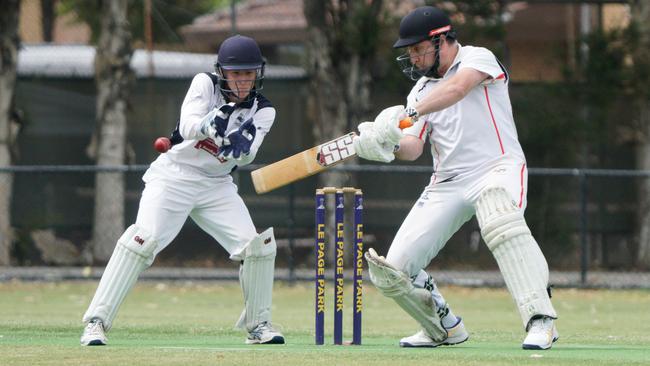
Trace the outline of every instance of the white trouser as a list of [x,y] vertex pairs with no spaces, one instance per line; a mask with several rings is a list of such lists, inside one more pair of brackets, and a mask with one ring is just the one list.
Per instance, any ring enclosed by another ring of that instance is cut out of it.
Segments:
[[237,186],[233,183],[230,174],[224,177],[214,178],[199,177],[166,172],[159,168],[151,167],[143,177],[146,184],[140,202],[136,223],[140,227],[146,228],[159,245],[154,254],[158,254],[177,236],[188,217],[192,218],[199,227],[212,237],[230,254],[240,251],[257,233],[247,208],[237,192]]
[[[110,328],[121,304],[142,271],[153,263],[155,256],[167,246],[176,236],[189,216],[207,233],[220,243],[229,254],[241,253],[245,247],[257,234],[249,213],[229,175],[221,178],[208,178],[163,171],[159,168],[151,167],[143,178],[146,184],[141,198],[136,224],[131,226],[122,236],[105,270],[97,290],[90,305],[83,318],[84,323],[96,318],[103,321],[107,332]],[[273,264],[271,264],[270,276],[272,288]],[[268,299],[272,289],[268,289]]]
[[485,166],[470,173],[463,175],[442,183],[438,182],[428,186],[414,205],[399,229],[392,243],[386,256],[386,261],[395,267],[413,277],[417,275],[421,269],[426,268],[431,261],[445,245],[451,236],[467,221],[475,214],[475,204],[482,190],[491,186],[503,186],[523,211],[526,207],[527,179],[527,170],[524,161],[510,157]]

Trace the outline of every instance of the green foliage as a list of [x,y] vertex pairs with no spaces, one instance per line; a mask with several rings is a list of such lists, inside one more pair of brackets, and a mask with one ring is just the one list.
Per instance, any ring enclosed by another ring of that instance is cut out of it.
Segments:
[[461,43],[484,46],[493,51],[497,57],[502,57],[504,51],[502,42],[505,38],[505,28],[501,16],[504,1],[494,0],[454,1],[436,0],[430,0],[425,2],[429,5],[435,6],[446,11],[452,20],[452,24],[457,31],[457,34]]
[[[152,0],[152,30],[154,42],[161,43],[178,43],[182,40],[177,30],[180,26],[191,23],[194,18],[214,9],[228,4],[229,0]],[[102,0],[61,0],[57,5],[57,14],[75,13],[78,21],[87,23],[90,27],[92,32],[92,41],[96,42],[99,36],[102,12],[101,6]],[[128,16],[132,37],[137,40],[144,40],[144,0],[128,0]]]

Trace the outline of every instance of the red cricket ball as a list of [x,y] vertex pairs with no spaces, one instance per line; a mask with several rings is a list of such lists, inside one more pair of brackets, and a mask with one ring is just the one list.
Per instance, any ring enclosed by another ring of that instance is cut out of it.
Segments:
[[167,152],[171,147],[171,142],[168,138],[164,137],[159,137],[161,138],[156,139],[154,143],[154,147],[157,152],[163,153]]

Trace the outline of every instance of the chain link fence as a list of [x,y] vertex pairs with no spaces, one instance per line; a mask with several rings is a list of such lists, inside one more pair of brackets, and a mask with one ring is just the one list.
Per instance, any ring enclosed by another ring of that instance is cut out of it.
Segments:
[[[618,281],[618,287],[632,287],[644,281],[636,266],[637,240],[638,184],[650,176],[648,171],[618,170],[530,168],[527,220],[554,273],[556,283],[586,285],[594,278],[607,277],[607,282]],[[0,181],[9,182],[8,177],[13,177],[13,191],[10,214],[13,235],[12,264],[18,266],[72,266],[103,265],[93,260],[92,252],[95,197],[94,187],[96,174],[111,172],[122,176],[125,184],[123,219],[126,225],[134,222],[143,185],[141,177],[148,165],[130,165],[113,167],[79,166],[19,166],[0,168]],[[249,172],[259,165],[249,165],[234,174],[243,197],[259,230],[274,226],[280,252],[276,264],[291,279],[308,277],[314,267],[314,189],[318,184],[317,177],[262,195],[255,194]],[[429,180],[431,168],[426,166],[406,165],[345,165],[333,169],[334,174],[342,174],[348,185],[364,188],[364,227],[366,246],[385,253],[398,227]],[[189,219],[180,234],[169,247],[158,256],[156,266],[195,268],[232,268],[226,252]],[[454,235],[430,266],[431,271],[454,271],[467,273],[497,270],[496,263],[482,241],[477,223],[473,218]],[[101,236],[98,240],[116,241],[122,232],[94,233]],[[463,276],[455,275],[462,282]]]

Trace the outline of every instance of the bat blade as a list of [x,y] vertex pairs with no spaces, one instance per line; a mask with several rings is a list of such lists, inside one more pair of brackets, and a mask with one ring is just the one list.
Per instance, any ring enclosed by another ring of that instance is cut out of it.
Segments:
[[330,167],[340,163],[356,155],[352,142],[353,138],[356,134],[352,132],[345,135],[294,155],[279,161],[253,171],[251,175],[255,189],[258,194],[266,193],[273,190],[318,173]]

